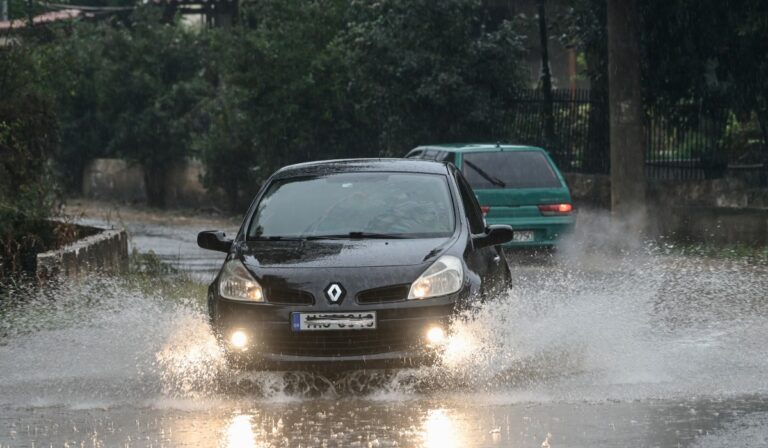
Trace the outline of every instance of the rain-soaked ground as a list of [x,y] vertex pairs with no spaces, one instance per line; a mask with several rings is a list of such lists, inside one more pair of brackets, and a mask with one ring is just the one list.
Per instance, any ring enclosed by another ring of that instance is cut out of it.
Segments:
[[[41,291],[5,315],[0,325],[0,397],[0,446],[211,446],[254,447],[270,446],[591,447],[763,447],[768,446],[768,268],[746,261],[704,259],[671,255],[666,249],[634,242],[595,219],[553,259],[514,260],[515,287],[476,311],[474,320],[456,322],[451,343],[438,366],[389,372],[357,372],[331,377],[300,373],[247,373],[228,370],[209,330],[198,298],[181,301],[145,294],[118,280],[95,277]],[[134,242],[140,250],[174,247],[176,260],[193,259],[197,278],[207,277],[219,258],[207,262],[194,246],[194,227],[154,223],[133,228]]]

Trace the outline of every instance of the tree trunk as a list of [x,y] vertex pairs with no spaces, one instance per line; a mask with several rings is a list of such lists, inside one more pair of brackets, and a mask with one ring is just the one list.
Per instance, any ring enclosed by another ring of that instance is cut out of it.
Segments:
[[229,201],[228,206],[229,211],[234,213],[238,212],[241,207],[240,190],[239,183],[235,176],[231,176],[224,189]]
[[538,0],[538,21],[540,38],[541,54],[541,65],[540,84],[543,96],[543,110],[544,132],[544,138],[546,149],[552,153],[559,165],[563,163],[559,148],[555,145],[555,137],[551,73],[549,65],[548,48],[548,40],[546,16],[546,0]]
[[165,191],[165,186],[167,170],[165,166],[161,165],[146,165],[144,168],[144,174],[147,199],[149,205],[155,207],[164,208],[166,204]]
[[644,118],[641,93],[640,72],[639,19],[635,0],[608,0],[607,9],[610,135],[611,177],[611,200],[613,216],[634,230],[646,231],[647,221],[645,206],[645,180],[644,176],[645,154],[645,135],[643,129]]

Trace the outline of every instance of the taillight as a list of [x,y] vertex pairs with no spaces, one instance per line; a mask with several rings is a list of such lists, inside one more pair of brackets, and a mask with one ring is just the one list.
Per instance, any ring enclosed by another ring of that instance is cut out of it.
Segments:
[[573,209],[572,204],[566,203],[560,204],[553,204],[539,205],[538,207],[542,215],[566,215],[571,213]]
[[480,206],[481,210],[484,217],[488,214],[490,210],[490,206]]

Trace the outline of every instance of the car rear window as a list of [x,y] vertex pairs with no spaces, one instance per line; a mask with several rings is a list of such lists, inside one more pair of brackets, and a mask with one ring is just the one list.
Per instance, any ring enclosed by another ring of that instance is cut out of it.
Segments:
[[453,204],[446,175],[414,173],[359,172],[355,173],[337,173],[277,180],[271,184],[259,202],[248,232],[249,238],[290,237],[318,237],[330,235],[343,235],[354,232],[389,234],[404,238],[444,237],[453,234],[455,223]]
[[538,151],[510,151],[504,152],[463,153],[462,172],[473,189],[518,188],[548,188],[561,187],[560,181],[545,155]]

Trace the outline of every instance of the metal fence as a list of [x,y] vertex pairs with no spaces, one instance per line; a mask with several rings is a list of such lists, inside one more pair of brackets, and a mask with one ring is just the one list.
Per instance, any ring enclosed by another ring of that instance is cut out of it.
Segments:
[[509,111],[510,115],[508,134],[512,142],[517,143],[544,147],[563,171],[570,172],[608,173],[610,160],[609,154],[607,101],[586,89],[564,89],[552,91],[553,132],[551,136],[546,136],[545,103],[541,90],[524,91],[513,104]]
[[[768,185],[768,146],[761,132],[741,129],[733,113],[725,107],[696,104],[655,105],[646,108],[646,177],[651,180],[678,180],[719,178],[725,176],[726,172],[743,178],[751,184]],[[553,129],[552,135],[546,135],[545,102],[541,90],[533,90],[522,93],[509,110],[510,118],[507,134],[512,142],[545,147],[562,170],[566,172],[599,173],[607,174],[610,169],[608,107],[606,98],[584,89],[572,90],[554,90],[552,103]]]

